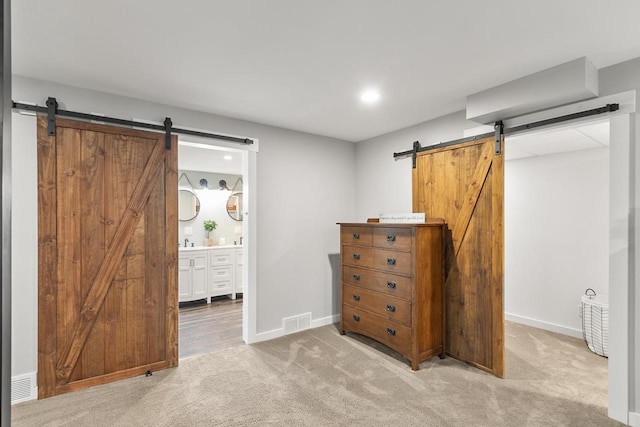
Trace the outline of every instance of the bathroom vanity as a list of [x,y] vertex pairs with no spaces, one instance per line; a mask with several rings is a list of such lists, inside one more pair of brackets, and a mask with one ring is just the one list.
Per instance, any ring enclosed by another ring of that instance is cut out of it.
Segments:
[[198,247],[179,248],[179,302],[183,302],[206,299],[208,304],[212,297],[226,295],[235,300],[237,294],[243,292],[242,279],[243,247],[239,245],[226,245],[228,246]]

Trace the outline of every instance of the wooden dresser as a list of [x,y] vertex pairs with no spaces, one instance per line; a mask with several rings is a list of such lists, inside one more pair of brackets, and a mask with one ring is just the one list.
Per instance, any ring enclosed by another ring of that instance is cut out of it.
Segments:
[[341,271],[342,279],[341,294],[342,302],[340,334],[350,331],[370,337],[395,350],[410,360],[412,369],[417,370],[420,362],[435,355],[444,356],[444,313],[443,294],[444,272],[444,220],[431,220],[426,224],[341,223]]

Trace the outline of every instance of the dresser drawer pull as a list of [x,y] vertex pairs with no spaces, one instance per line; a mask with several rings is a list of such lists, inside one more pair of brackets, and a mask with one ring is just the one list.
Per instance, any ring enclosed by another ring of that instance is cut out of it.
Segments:
[[395,336],[396,334],[396,330],[391,328],[387,328],[387,333],[390,335]]
[[393,282],[389,281],[387,283],[387,288],[392,289],[396,289],[397,284],[395,283],[397,282]]
[[353,233],[353,239],[358,240],[360,238],[360,234],[358,233]]
[[391,312],[395,312],[396,308],[395,306],[388,304],[386,307],[387,311]]
[[396,259],[394,258],[387,258],[387,264],[390,265],[395,265],[396,263]]
[[355,314],[354,313],[353,318],[355,321],[359,321],[360,320],[360,316]]
[[352,276],[354,280],[359,281],[360,279],[360,275],[358,274],[353,274],[353,276]]
[[353,259],[355,260],[359,260],[360,258],[360,254],[358,253],[354,253],[353,255]]
[[394,242],[396,240],[396,236],[394,235],[387,235],[387,241],[390,242]]
[[360,300],[360,296],[356,294],[355,295],[354,293],[353,298],[355,301],[359,301]]

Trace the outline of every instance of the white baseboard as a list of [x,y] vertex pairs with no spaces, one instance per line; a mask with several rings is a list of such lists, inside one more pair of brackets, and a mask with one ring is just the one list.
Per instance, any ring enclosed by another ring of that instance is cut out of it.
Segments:
[[19,375],[11,377],[11,405],[26,401],[37,399],[37,373],[35,372]]
[[538,320],[505,312],[505,319],[511,321],[518,323],[523,324],[558,333],[578,338],[583,338],[582,331],[577,329],[567,327],[548,322]]
[[629,425],[632,427],[640,427],[640,413],[629,412]]
[[328,316],[323,318],[317,319],[312,320],[311,324],[311,328],[315,328],[330,325],[340,321],[340,314],[334,314],[336,315]]
[[256,334],[254,343],[271,340],[277,338],[284,336],[284,328],[279,328],[272,330],[268,331],[259,333]]
[[[326,326],[338,322],[340,319],[340,314],[333,315],[317,319],[312,319],[310,323],[310,327],[296,330],[296,332],[306,329],[311,329]],[[254,342],[259,342],[266,341],[274,339],[281,337],[285,335],[285,330],[284,326],[281,328],[275,329],[261,333],[257,333]],[[283,326],[285,322],[283,318]]]

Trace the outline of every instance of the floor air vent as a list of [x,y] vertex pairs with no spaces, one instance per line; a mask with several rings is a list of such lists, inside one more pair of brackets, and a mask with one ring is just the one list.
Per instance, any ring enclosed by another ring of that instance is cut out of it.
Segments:
[[11,384],[11,403],[13,404],[28,400],[36,399],[35,392],[35,374],[27,374],[23,375],[12,377]]

